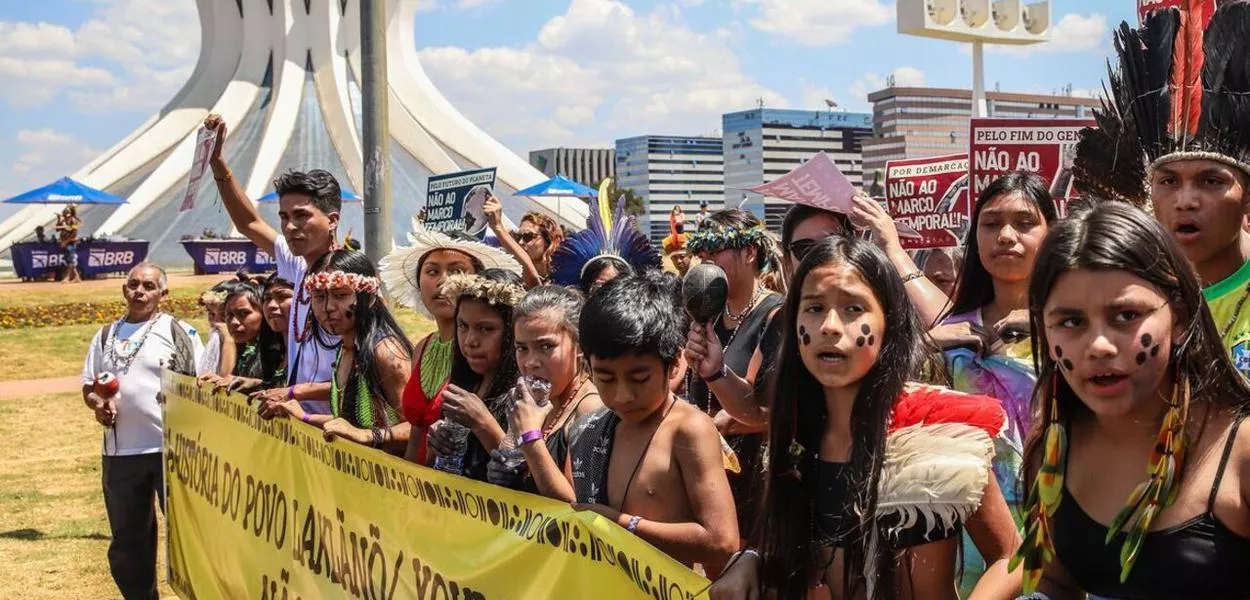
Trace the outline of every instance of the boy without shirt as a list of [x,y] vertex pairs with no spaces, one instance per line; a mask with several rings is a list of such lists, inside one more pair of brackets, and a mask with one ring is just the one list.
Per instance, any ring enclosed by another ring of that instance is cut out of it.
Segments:
[[593,419],[571,445],[572,477],[578,508],[595,510],[686,565],[702,564],[710,575],[718,574],[740,542],[734,504],[724,469],[719,435],[711,417],[669,392],[668,384],[685,340],[686,323],[677,298],[677,279],[656,272],[614,279],[590,297],[580,317],[580,344],[591,368],[594,383],[608,411]]
[[299,401],[306,413],[329,413],[330,383],[338,338],[327,333],[310,331],[313,327],[309,301],[302,284],[306,270],[331,250],[335,240],[341,202],[341,189],[336,179],[327,171],[315,170],[306,172],[292,171],[280,176],[274,183],[279,199],[280,233],[264,221],[238,180],[233,175],[223,156],[227,128],[220,115],[210,115],[203,125],[216,133],[216,143],[209,162],[224,206],[236,228],[259,248],[275,258],[279,277],[296,284],[296,293],[288,321],[287,368],[288,386],[255,393],[263,416],[278,415],[276,404]]

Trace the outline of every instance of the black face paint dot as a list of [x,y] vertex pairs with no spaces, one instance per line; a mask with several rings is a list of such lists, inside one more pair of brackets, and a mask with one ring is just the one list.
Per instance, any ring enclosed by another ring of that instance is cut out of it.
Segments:
[[811,339],[809,335],[804,333],[801,337],[802,344],[806,346],[811,344]]
[[856,341],[856,345],[859,347],[863,347],[867,341],[867,339],[866,338],[861,336]]
[[1148,333],[1141,336],[1141,343],[1143,347],[1149,348],[1152,344],[1153,339],[1151,335]]
[[1150,351],[1150,355],[1153,357],[1158,355],[1161,349],[1159,345],[1156,345],[1152,347]]
[[868,338],[868,345],[871,346],[875,345],[875,335],[870,335]]
[[868,335],[871,333],[871,329],[868,324],[863,324],[861,328],[861,330],[864,335]]
[[798,329],[800,336],[807,336],[807,333],[805,327],[806,326],[800,325]]
[[1065,370],[1070,371],[1074,369],[1073,363],[1068,359],[1062,359],[1062,365]]
[[1135,358],[1137,364],[1142,365],[1146,362],[1147,358],[1147,353],[1143,351],[1137,354]]
[[1054,349],[1054,353],[1057,358],[1062,358],[1063,356],[1063,351],[1061,347],[1055,345]]

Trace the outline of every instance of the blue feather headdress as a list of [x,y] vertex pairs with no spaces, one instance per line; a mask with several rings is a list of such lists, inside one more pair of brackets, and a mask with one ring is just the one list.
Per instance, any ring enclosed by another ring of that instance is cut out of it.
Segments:
[[636,273],[649,269],[662,268],[662,258],[659,252],[639,229],[635,219],[624,214],[625,198],[621,196],[612,209],[609,193],[610,179],[601,183],[599,197],[591,199],[591,209],[587,228],[565,239],[553,255],[551,277],[555,284],[567,286],[578,286],[587,266],[598,258],[611,257],[621,260]]

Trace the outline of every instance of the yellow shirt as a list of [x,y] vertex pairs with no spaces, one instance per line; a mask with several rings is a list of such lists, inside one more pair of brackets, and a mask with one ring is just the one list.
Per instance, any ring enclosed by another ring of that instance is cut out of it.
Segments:
[[1246,261],[1236,272],[1225,279],[1204,289],[1203,293],[1211,312],[1218,332],[1222,333],[1224,345],[1229,352],[1236,369],[1244,375],[1250,378],[1250,307],[1247,298],[1250,294],[1250,261]]

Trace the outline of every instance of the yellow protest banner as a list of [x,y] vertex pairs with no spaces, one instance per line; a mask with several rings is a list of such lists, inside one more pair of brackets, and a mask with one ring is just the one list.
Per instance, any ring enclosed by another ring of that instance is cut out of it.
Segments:
[[193,379],[167,372],[163,384],[170,586],[183,598],[241,598],[284,600],[339,597],[430,600],[629,599],[683,600],[698,597],[708,581],[607,520],[551,500],[441,473],[347,441],[325,442],[319,429],[289,419],[261,420],[243,395],[213,394]]

